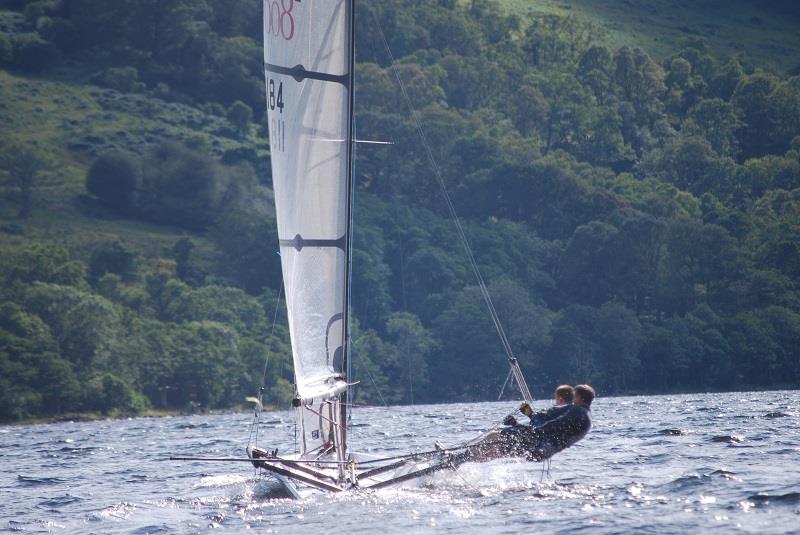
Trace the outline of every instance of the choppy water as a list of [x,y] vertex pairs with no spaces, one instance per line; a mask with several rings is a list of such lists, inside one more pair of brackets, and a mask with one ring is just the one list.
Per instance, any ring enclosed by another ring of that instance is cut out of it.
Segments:
[[[456,472],[441,472],[417,487],[313,497],[302,501],[272,498],[275,487],[268,478],[256,476],[248,464],[183,462],[164,460],[171,455],[241,456],[248,437],[250,415],[214,415],[4,427],[0,428],[0,530],[67,533],[159,533],[240,532],[249,528],[261,533],[402,533],[439,532],[468,533],[574,532],[599,533],[678,533],[701,532],[798,533],[800,529],[800,391],[643,397],[599,398],[593,406],[594,429],[582,443],[554,457],[549,475],[542,472],[542,464],[507,461],[464,465]],[[469,439],[499,421],[514,405],[507,403],[470,404],[356,409],[350,441],[362,450],[392,453],[429,449],[436,438],[453,444]],[[288,411],[263,413],[259,444],[293,450],[292,416]]]

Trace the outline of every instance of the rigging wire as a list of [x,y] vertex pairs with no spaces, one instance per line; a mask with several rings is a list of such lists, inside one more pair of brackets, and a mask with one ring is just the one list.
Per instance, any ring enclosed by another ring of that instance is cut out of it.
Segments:
[[273,320],[269,337],[269,344],[267,348],[264,367],[262,374],[261,386],[259,390],[258,400],[255,411],[248,439],[248,447],[252,442],[257,445],[258,438],[258,427],[257,423],[262,406],[263,394],[265,390],[268,365],[273,343],[275,326],[277,322],[277,316],[283,293],[283,280],[282,280],[279,292],[276,298],[276,304],[273,316]]
[[[384,407],[388,407],[388,405],[383,397],[379,388],[368,366],[362,363],[363,367],[370,379],[370,380]],[[355,349],[355,345],[362,339],[360,339],[353,343],[353,349]],[[349,403],[350,407],[355,406],[353,403]],[[353,353],[356,355],[359,353],[355,352]]]
[[425,149],[426,155],[442,193],[451,218],[454,223],[481,293],[483,297],[500,340],[510,365],[518,387],[526,402],[532,402],[532,397],[500,320],[466,235],[446,186],[441,169],[436,160],[429,142],[423,129],[416,109],[413,105],[395,64],[395,60],[376,14],[374,10],[370,10],[377,29],[390,60],[390,66],[400,88],[404,100],[410,112],[415,127]]
[[[400,271],[401,287],[403,302],[402,301],[403,312],[407,312],[407,303],[405,282],[404,265],[403,242],[402,235],[399,240],[400,258]],[[407,362],[408,370],[409,396],[410,404],[413,405],[414,403],[413,380],[412,373],[413,368],[410,356],[410,351],[408,337],[406,337],[405,342],[406,364]]]

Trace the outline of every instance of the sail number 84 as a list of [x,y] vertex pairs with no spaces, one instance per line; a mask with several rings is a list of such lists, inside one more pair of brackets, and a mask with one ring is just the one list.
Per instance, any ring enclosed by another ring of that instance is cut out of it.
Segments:
[[283,83],[279,81],[277,85],[274,79],[270,78],[268,81],[268,107],[271,112],[278,110],[278,114],[271,113],[270,118],[269,125],[270,143],[272,150],[285,151],[285,123],[282,116],[284,106],[283,95]]
[[274,111],[277,107],[281,115],[284,107],[283,96],[283,82],[278,82],[276,91],[275,79],[269,79],[268,84],[268,104],[270,111]]

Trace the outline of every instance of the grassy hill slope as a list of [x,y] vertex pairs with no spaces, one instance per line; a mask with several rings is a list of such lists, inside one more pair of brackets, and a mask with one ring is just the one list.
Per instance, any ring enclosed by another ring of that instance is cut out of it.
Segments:
[[[40,77],[24,76],[0,70],[0,138],[35,145],[47,156],[48,164],[34,188],[32,216],[24,221],[14,219],[18,206],[10,201],[14,195],[0,195],[0,219],[5,221],[0,237],[0,248],[42,239],[64,243],[80,258],[85,259],[95,244],[117,238],[132,246],[146,257],[158,257],[179,238],[187,234],[186,230],[130,219],[111,218],[81,202],[85,189],[85,178],[90,165],[98,154],[118,149],[135,152],[144,151],[147,144],[159,139],[173,139],[205,150],[217,156],[228,150],[251,149],[266,153],[266,143],[261,136],[254,135],[244,140],[234,139],[226,119],[186,105],[171,103],[139,94],[124,94],[100,87]],[[192,236],[202,242],[202,234]]]
[[791,1],[773,0],[762,1],[752,0],[614,0],[501,0],[501,4],[511,12],[526,16],[543,13],[576,16],[592,22],[607,32],[606,40],[613,49],[625,45],[643,47],[653,58],[662,59],[675,52],[681,37],[694,36],[705,38],[718,56],[741,55],[745,61],[765,67],[783,71],[796,71],[800,65],[800,4]]

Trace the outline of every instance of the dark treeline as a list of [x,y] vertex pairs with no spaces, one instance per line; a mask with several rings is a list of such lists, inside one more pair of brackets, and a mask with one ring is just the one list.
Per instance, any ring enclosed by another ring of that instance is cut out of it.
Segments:
[[[496,398],[507,373],[502,350],[395,77],[401,78],[430,142],[504,326],[534,391],[545,397],[556,383],[590,381],[602,394],[798,387],[800,378],[800,77],[766,71],[746,58],[719,58],[700,36],[688,37],[662,62],[638,48],[604,46],[602,32],[577,17],[507,15],[489,0],[363,1],[358,7],[357,125],[359,138],[393,141],[394,145],[358,148],[353,265],[353,364],[356,402],[412,403]],[[239,149],[223,151],[197,140],[164,135],[98,148],[72,147],[88,157],[84,192],[75,202],[85,214],[169,225],[188,232],[161,253],[123,237],[82,246],[31,239],[3,249],[0,318],[0,418],[7,420],[77,411],[136,412],[149,407],[231,407],[258,390],[266,364],[266,400],[284,404],[291,395],[291,370],[268,168],[258,154],[265,124],[259,0],[5,0],[9,23],[0,35],[0,65],[19,76],[54,77],[106,87],[108,105],[158,115],[161,109],[198,113],[197,124],[224,124],[216,133],[241,142]],[[6,144],[2,161],[20,221],[3,229],[22,233],[42,160],[35,151]],[[391,66],[376,19],[397,61]]]

